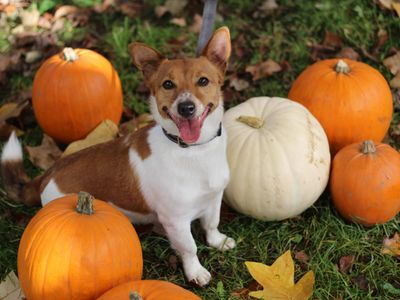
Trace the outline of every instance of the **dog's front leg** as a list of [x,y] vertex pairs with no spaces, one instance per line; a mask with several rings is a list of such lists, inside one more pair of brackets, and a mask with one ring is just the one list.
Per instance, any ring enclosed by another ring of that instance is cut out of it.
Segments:
[[220,219],[220,213],[223,191],[217,195],[217,196],[213,204],[208,207],[204,214],[200,219],[201,224],[206,234],[206,238],[208,245],[222,251],[233,249],[236,245],[235,240],[227,236],[219,231],[218,227]]
[[184,222],[163,222],[161,221],[172,247],[176,250],[179,256],[181,257],[185,274],[188,280],[194,282],[200,286],[204,286],[209,283],[211,278],[211,274],[201,265],[197,256],[197,248],[193,237],[191,232],[190,221]]

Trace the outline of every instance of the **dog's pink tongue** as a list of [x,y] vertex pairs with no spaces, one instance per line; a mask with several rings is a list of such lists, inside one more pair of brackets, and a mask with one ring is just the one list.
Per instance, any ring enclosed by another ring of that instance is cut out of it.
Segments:
[[194,118],[192,119],[184,119],[180,121],[179,126],[179,130],[181,139],[186,143],[193,143],[195,142],[199,139],[200,135],[201,123],[200,118]]

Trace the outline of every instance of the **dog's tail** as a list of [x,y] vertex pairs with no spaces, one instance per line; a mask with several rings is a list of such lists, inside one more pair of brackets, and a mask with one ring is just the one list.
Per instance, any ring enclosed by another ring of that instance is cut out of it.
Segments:
[[40,194],[39,190],[40,180],[40,176],[31,181],[24,169],[22,147],[15,134],[15,132],[13,132],[4,147],[1,156],[1,172],[3,184],[8,197],[17,202],[21,202],[27,205],[33,205],[40,204]]

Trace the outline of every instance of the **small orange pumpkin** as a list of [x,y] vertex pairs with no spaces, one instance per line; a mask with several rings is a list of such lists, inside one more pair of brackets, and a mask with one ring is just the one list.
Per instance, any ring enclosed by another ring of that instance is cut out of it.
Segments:
[[77,195],[69,195],[53,201],[46,205],[32,218],[24,232],[20,242],[18,253],[18,273],[23,292],[29,300],[80,299],[94,299],[113,287],[124,282],[141,279],[143,264],[141,245],[135,230],[129,220],[119,211],[103,201],[94,199],[89,194],[82,192]]
[[302,104],[318,119],[327,134],[332,154],[334,154],[343,147],[347,145],[369,139],[381,142],[389,127],[393,112],[391,91],[384,77],[375,69],[366,64],[348,59],[329,59],[320,61],[310,66],[302,72],[292,85],[289,94],[289,98]]
[[122,284],[110,290],[104,294],[96,300],[112,300],[116,299],[121,300],[128,299],[135,300],[201,300],[201,298],[189,291],[169,282],[156,280],[142,280],[138,281],[133,281]]
[[362,144],[358,143],[347,146],[338,152],[333,161],[331,175],[330,187],[334,205],[341,215],[346,219],[368,226],[387,222],[395,216],[400,210],[400,154],[394,149],[386,144],[380,144],[376,145],[371,141],[364,141]]
[[83,138],[95,128],[102,120],[109,119],[118,125],[122,112],[122,91],[119,76],[109,61],[98,53],[87,49],[79,49],[65,48],[61,53],[53,56],[44,62],[35,75],[32,93],[32,104],[36,118],[40,126],[46,134],[61,142],[68,143]]

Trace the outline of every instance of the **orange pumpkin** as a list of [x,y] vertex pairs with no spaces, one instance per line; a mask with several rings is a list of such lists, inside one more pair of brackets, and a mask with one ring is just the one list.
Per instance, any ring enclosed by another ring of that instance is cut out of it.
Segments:
[[334,154],[343,147],[347,145],[369,139],[379,142],[383,139],[389,127],[393,112],[391,91],[385,79],[378,71],[366,64],[346,59],[330,59],[317,62],[303,71],[293,84],[289,93],[289,98],[306,106],[322,125],[328,137],[332,154]]
[[25,230],[21,239],[18,252],[18,273],[22,289],[29,300],[94,299],[113,287],[124,282],[141,279],[143,264],[141,245],[135,230],[128,219],[119,211],[103,201],[93,199],[89,194],[82,192],[78,195],[70,195],[54,200],[41,209],[32,219]]
[[133,281],[122,284],[110,290],[96,300],[116,300],[114,299],[122,300],[126,299],[127,300],[131,299],[138,300],[201,300],[201,298],[189,291],[169,282],[156,280],[143,280],[139,281]]
[[394,149],[386,144],[379,144],[375,146],[372,141],[366,141],[361,144],[358,143],[347,146],[338,152],[333,161],[331,175],[330,187],[333,201],[336,208],[343,217],[349,220],[368,226],[386,222],[393,218],[400,210],[400,154]]
[[83,138],[97,126],[102,120],[109,119],[118,125],[122,112],[122,92],[119,76],[109,61],[96,52],[86,49],[79,49],[65,48],[62,53],[53,56],[44,62],[35,75],[32,93],[32,104],[37,121],[45,133],[61,142],[68,143]]

